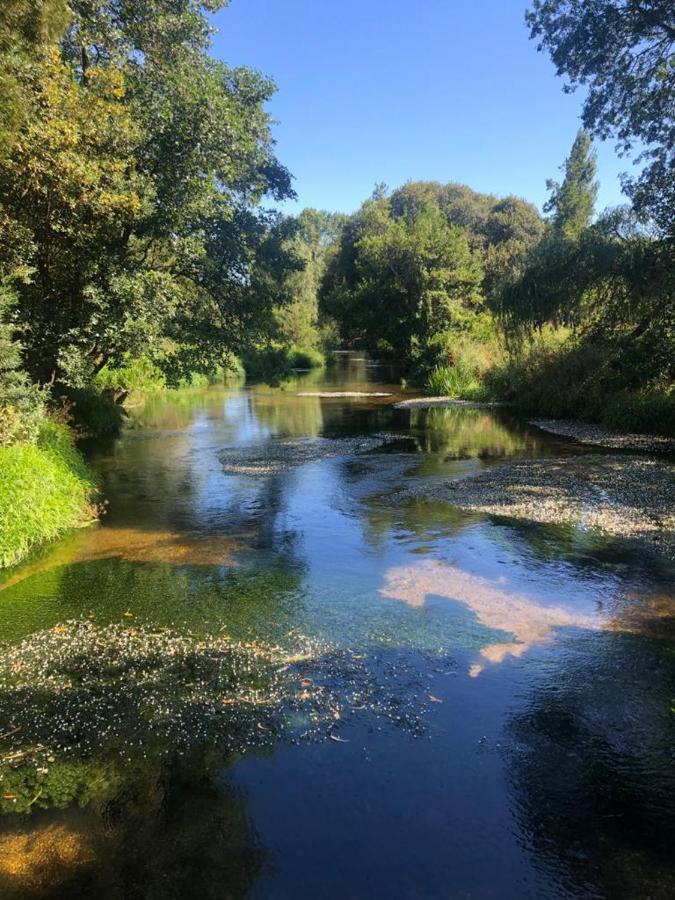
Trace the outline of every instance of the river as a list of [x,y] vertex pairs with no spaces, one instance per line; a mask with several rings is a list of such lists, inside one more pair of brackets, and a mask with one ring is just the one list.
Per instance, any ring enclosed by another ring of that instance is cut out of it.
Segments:
[[[461,512],[447,503],[410,498],[402,489],[412,483],[467,475],[510,459],[589,452],[529,426],[502,409],[393,409],[401,390],[378,367],[353,355],[342,355],[328,371],[297,376],[277,388],[214,388],[153,395],[133,410],[120,438],[86,448],[109,504],[100,525],[72,535],[5,574],[0,582],[0,634],[8,664],[0,675],[0,893],[1,897],[198,898],[666,898],[675,894],[675,667],[673,566],[641,546],[570,526],[547,526]],[[335,392],[372,392],[383,396],[317,396]]]

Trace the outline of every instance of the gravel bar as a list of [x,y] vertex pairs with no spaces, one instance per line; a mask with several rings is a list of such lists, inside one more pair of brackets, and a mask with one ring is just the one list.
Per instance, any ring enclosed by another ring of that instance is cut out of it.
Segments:
[[331,438],[319,437],[270,440],[264,443],[225,448],[217,454],[225,474],[254,475],[265,475],[278,474],[308,463],[324,459],[339,458],[350,458],[388,449],[394,449],[403,445],[409,452],[416,452],[419,448],[416,441],[412,436],[389,433],[378,433],[373,435],[359,436],[348,438]]
[[394,403],[394,408],[401,409],[455,408],[472,408],[477,409],[507,407],[512,404],[496,401],[475,401],[454,399],[449,397],[423,397],[419,398],[412,398]]
[[559,436],[572,438],[581,443],[604,447],[611,449],[624,449],[636,451],[653,452],[675,453],[675,440],[664,436],[633,433],[621,433],[596,425],[574,420],[548,419],[531,419],[529,423],[545,431]]
[[404,492],[409,497],[444,499],[465,510],[510,517],[543,523],[567,523],[601,530],[610,535],[645,540],[670,557],[675,559],[675,467],[665,461],[632,456],[590,455],[586,456],[545,459],[521,460],[497,466],[459,480],[435,481],[427,486],[422,482]]
[[301,392],[296,395],[299,397],[316,397],[325,399],[338,398],[380,398],[393,396],[390,392],[375,392],[353,391],[322,391],[318,392]]

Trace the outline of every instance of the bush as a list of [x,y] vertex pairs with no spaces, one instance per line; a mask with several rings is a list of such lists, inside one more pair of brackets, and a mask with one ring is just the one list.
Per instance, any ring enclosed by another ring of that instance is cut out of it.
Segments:
[[0,397],[0,446],[21,442],[30,443],[36,440],[45,415],[44,405],[41,392],[32,385],[27,385],[31,389],[26,392],[21,400],[10,402],[5,398]]
[[494,393],[502,399],[512,401],[524,414],[549,415],[555,417],[578,417],[582,398],[594,392],[594,384],[603,365],[604,357],[596,348],[576,344],[567,332],[548,330],[539,334],[535,338],[499,364],[487,376],[487,380]]
[[494,394],[502,399],[511,400],[522,414],[556,418],[578,418],[621,430],[675,435],[675,392],[670,384],[655,384],[638,391],[630,388],[630,372],[625,371],[623,358],[618,358],[607,345],[578,339],[561,329],[541,332],[519,352],[497,366],[487,377],[487,382]]
[[72,435],[67,426],[47,420],[42,426],[36,444],[22,444],[0,447],[0,567],[15,564],[28,554],[33,547],[58,537],[68,529],[86,524],[97,514],[93,504],[96,491],[95,479],[75,447]]
[[459,399],[480,400],[490,399],[492,392],[486,381],[487,374],[494,365],[501,351],[495,339],[483,344],[473,337],[463,334],[446,333],[438,338],[435,344],[435,358],[439,360],[426,377],[426,388],[430,393]]
[[247,351],[243,358],[243,364],[247,379],[254,381],[259,381],[277,385],[281,380],[289,375],[292,369],[306,369],[319,368],[325,365],[325,358],[321,352],[316,350],[295,347],[291,348],[273,344]]
[[122,394],[134,392],[151,392],[163,389],[166,385],[165,377],[159,368],[150,360],[144,357],[129,359],[124,365],[117,367],[105,366],[98,374],[95,379],[97,387],[103,392],[112,392],[118,394]]
[[247,350],[243,356],[242,360],[247,380],[275,383],[288,374],[290,368],[287,349],[280,346],[268,345],[268,346]]
[[288,360],[291,368],[300,369],[307,369],[320,368],[325,365],[325,356],[318,350],[293,347],[288,353]]
[[625,393],[606,398],[598,408],[598,419],[604,424],[615,429],[647,433],[660,433],[675,437],[675,392],[672,388],[660,391],[656,390],[633,393]]
[[211,382],[209,376],[203,373],[193,372],[188,375],[187,377],[181,378],[178,384],[179,388],[207,388]]
[[6,282],[0,279],[0,446],[20,442],[32,442],[36,440],[40,426],[44,419],[46,391],[30,381],[29,377],[21,367],[22,361],[22,347],[15,338],[15,326],[9,321],[15,302],[15,296],[8,288]]

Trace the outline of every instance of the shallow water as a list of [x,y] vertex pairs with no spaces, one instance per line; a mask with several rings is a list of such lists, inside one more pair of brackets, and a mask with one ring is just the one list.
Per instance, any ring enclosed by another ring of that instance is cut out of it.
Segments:
[[[7,664],[0,680],[0,896],[200,898],[671,897],[675,891],[675,764],[674,569],[641,547],[568,526],[546,527],[462,513],[445,503],[396,499],[401,488],[420,479],[459,477],[510,458],[588,452],[517,421],[506,410],[393,410],[390,402],[402,392],[367,362],[343,355],[328,373],[301,375],[279,388],[190,391],[153,397],[135,410],[120,440],[87,448],[110,503],[101,526],[74,534],[0,580],[0,628]],[[391,394],[377,397],[297,396],[331,391]]]

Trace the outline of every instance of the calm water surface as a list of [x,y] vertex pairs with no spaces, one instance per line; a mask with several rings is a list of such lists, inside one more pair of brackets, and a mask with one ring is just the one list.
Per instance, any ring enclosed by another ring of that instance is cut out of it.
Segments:
[[[224,749],[214,737],[182,744],[156,735],[112,752],[96,744],[101,722],[80,723],[91,743],[75,761],[51,756],[43,771],[20,759],[0,784],[0,897],[412,898],[671,897],[675,894],[675,737],[674,570],[636,546],[571,527],[545,527],[461,513],[445,503],[406,499],[403,491],[421,480],[460,477],[510,458],[585,452],[552,439],[503,412],[479,410],[393,410],[390,397],[356,398],[297,396],[322,390],[400,392],[378,368],[347,356],[326,373],[301,376],[276,389],[213,389],[161,395],[134,409],[129,426],[117,441],[88,449],[110,504],[101,526],[75,534],[6,575],[0,585],[0,634],[6,650],[77,620],[138,630],[171,627],[172,632],[291,646],[299,634],[325,655],[298,687],[299,700],[324,677],[345,701],[344,710],[296,740],[258,721],[265,745]],[[356,702],[360,679],[369,679],[364,703]],[[0,721],[1,742],[15,722]]]

